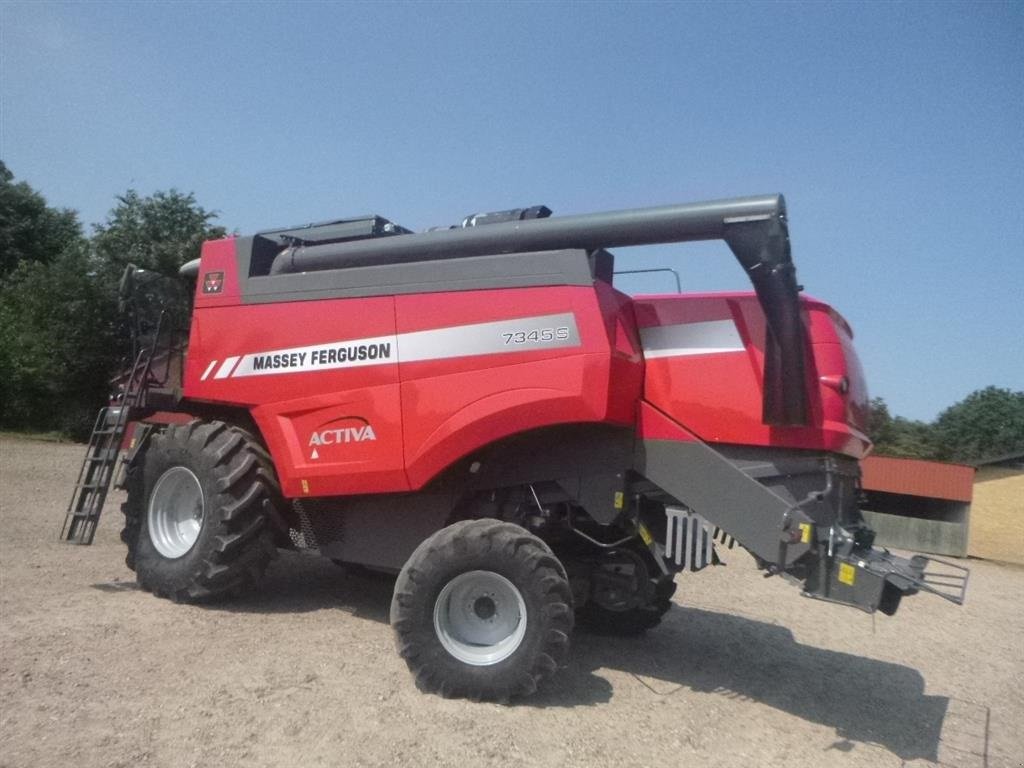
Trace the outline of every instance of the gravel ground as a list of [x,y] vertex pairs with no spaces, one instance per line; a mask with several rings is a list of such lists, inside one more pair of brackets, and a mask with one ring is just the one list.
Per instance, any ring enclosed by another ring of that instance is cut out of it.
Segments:
[[57,542],[63,512],[83,453],[82,446],[0,438],[0,766],[459,766],[767,766],[1019,766],[1024,761],[1024,568],[974,560],[968,603],[962,608],[926,595],[907,600],[894,619],[804,599],[781,579],[762,579],[743,552],[727,552],[729,566],[681,577],[677,603],[662,626],[638,641],[576,635],[571,664],[533,698],[510,706],[451,701],[419,693],[394,649],[386,617],[392,584],[387,579],[350,575],[321,558],[285,554],[275,564],[261,593],[217,608],[176,605],[136,590],[118,539],[120,494],[113,494],[93,547],[70,547]]

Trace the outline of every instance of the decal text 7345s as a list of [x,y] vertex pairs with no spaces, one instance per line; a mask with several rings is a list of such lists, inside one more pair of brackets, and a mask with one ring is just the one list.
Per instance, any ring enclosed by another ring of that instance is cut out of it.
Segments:
[[502,333],[505,345],[516,345],[533,344],[557,340],[564,341],[570,338],[570,329],[565,326],[555,328],[546,328],[534,329],[526,331],[515,331]]

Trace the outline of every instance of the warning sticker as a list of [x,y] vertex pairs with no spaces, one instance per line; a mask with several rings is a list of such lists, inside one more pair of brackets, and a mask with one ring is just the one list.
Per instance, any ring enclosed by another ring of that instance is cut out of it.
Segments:
[[799,526],[801,533],[801,537],[800,539],[801,543],[810,543],[812,538],[812,525],[808,523],[800,523]]
[[847,563],[840,563],[838,571],[838,581],[849,586],[854,586],[856,575],[856,570],[854,566]]
[[645,545],[650,546],[654,540],[652,535],[645,525],[642,522],[638,527],[638,531],[641,538],[644,541]]

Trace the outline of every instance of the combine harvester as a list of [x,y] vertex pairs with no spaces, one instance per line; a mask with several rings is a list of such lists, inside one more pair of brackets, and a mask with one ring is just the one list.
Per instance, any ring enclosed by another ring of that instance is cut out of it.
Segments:
[[[415,234],[377,215],[212,241],[180,273],[196,281],[190,329],[178,333],[154,296],[154,275],[129,268],[121,288],[135,322],[138,352],[110,407],[101,412],[67,516],[63,538],[90,543],[111,481],[128,490],[122,538],[141,586],[159,596],[187,602],[222,597],[256,585],[279,548],[311,548],[336,561],[399,573],[390,612],[398,648],[423,689],[458,696],[501,699],[530,693],[565,661],[574,622],[630,634],[654,627],[671,605],[675,575],[718,563],[715,546],[740,544],[767,575],[780,574],[812,597],[892,615],[903,597],[924,589],[962,603],[967,571],[950,564],[936,572],[925,556],[904,559],[878,549],[858,510],[859,460],[869,450],[867,392],[847,323],[832,307],[801,295],[791,257],[783,197],[768,196],[556,218],[544,206],[471,216],[459,226]],[[630,297],[613,288],[613,247],[724,239],[752,281],[754,292]]]

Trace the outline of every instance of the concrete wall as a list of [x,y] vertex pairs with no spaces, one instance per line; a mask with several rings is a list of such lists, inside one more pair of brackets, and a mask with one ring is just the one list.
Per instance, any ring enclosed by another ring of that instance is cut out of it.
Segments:
[[964,522],[952,522],[896,515],[864,510],[863,514],[867,523],[876,533],[876,545],[891,548],[905,549],[918,552],[958,557],[966,557],[968,553],[968,525]]
[[866,503],[862,511],[868,524],[876,533],[876,543],[881,546],[956,557],[968,556],[969,522],[971,514],[971,505],[965,502],[875,491],[866,491]]

